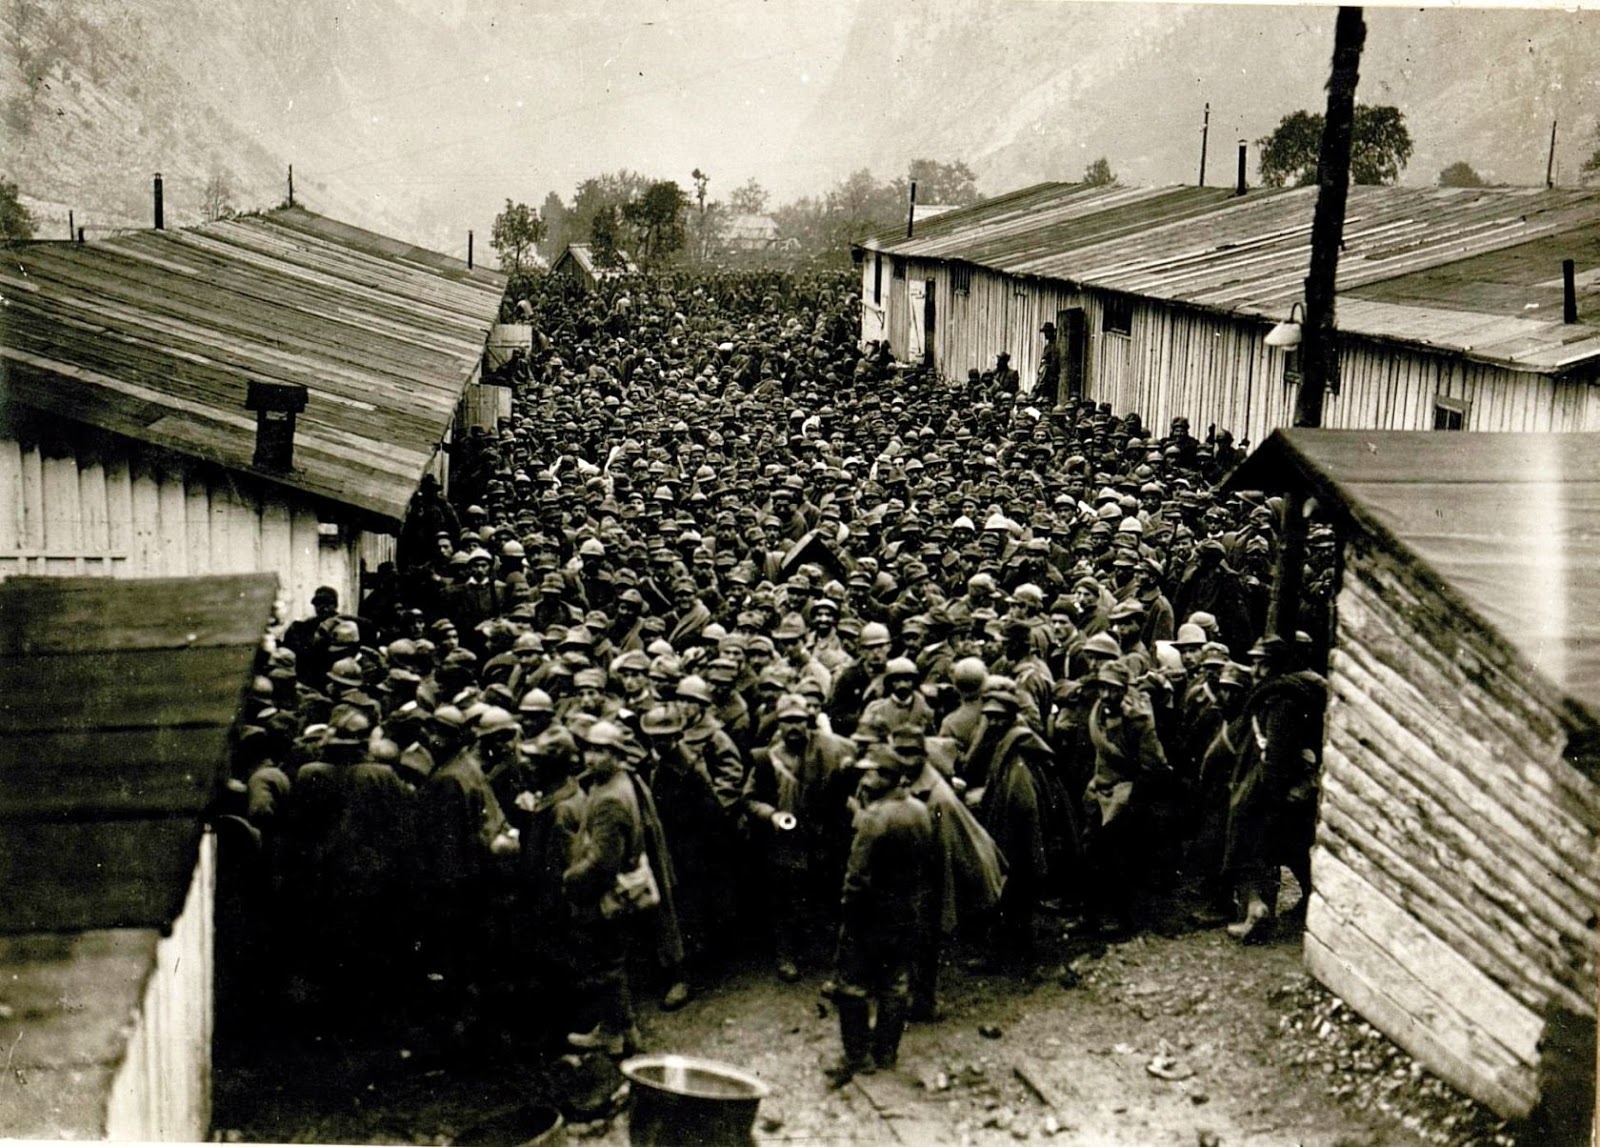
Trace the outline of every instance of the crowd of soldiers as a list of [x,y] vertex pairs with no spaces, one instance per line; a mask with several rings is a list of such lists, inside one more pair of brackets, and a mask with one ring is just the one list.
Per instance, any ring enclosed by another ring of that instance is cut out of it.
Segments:
[[764,950],[778,978],[795,982],[821,953],[844,1044],[831,1078],[894,1064],[904,1023],[939,1019],[939,977],[974,964],[1028,973],[1039,934],[1128,935],[1183,888],[1195,919],[1255,940],[1272,928],[1283,865],[1308,889],[1334,549],[1330,530],[1312,528],[1295,638],[1267,633],[1280,508],[1216,487],[1239,456],[1224,430],[1197,437],[1182,417],[1158,434],[1133,414],[1028,389],[1007,363],[952,381],[859,340],[860,301],[839,275],[618,276],[585,293],[555,278],[524,284],[507,317],[530,323],[533,342],[487,379],[514,392],[513,417],[451,443],[449,497],[428,477],[414,498],[396,553],[354,603],[325,588],[264,656],[236,746],[236,826],[261,857],[251,888],[263,985],[327,1013],[381,1009],[464,1042],[485,1031],[554,1030],[573,1047],[623,1055],[639,1047],[634,988],[672,1009],[718,984],[733,958]]

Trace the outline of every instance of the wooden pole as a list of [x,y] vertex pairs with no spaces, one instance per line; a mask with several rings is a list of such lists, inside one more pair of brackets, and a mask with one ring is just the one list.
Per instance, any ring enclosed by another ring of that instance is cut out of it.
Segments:
[[1205,187],[1209,123],[1209,101],[1204,106],[1198,186]]
[[1553,189],[1553,167],[1557,130],[1557,120],[1552,120],[1550,141],[1547,161],[1546,184],[1546,189]]
[[1338,11],[1332,69],[1328,87],[1327,108],[1318,164],[1319,189],[1312,227],[1310,266],[1305,282],[1305,320],[1302,336],[1303,377],[1296,400],[1293,423],[1294,427],[1320,427],[1324,394],[1330,390],[1337,392],[1339,367],[1335,334],[1335,284],[1347,203],[1355,95],[1366,31],[1361,7],[1341,7]]

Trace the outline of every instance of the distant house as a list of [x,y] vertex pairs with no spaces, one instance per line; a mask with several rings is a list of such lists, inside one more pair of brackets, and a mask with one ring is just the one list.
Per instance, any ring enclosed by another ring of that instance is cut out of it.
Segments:
[[596,288],[600,280],[626,274],[636,274],[638,269],[626,252],[620,250],[616,253],[619,261],[616,266],[604,267],[599,265],[590,244],[570,243],[551,266],[550,274],[565,277],[591,291]]
[[[1229,488],[1285,495],[1291,532],[1309,505],[1335,527],[1341,548],[1331,647],[1320,803],[1305,942],[1307,967],[1328,987],[1440,1077],[1508,1118],[1560,1111],[1583,1129],[1593,1104],[1597,910],[1600,900],[1600,434],[1506,434],[1473,437],[1411,432],[1290,430],[1273,433],[1228,479]],[[1586,1129],[1578,1139],[1549,1132],[1540,1142],[1589,1142]]]
[[11,245],[0,274],[0,576],[98,574],[118,577],[263,572],[277,574],[290,612],[305,612],[313,589],[327,583],[353,601],[363,572],[394,556],[397,532],[423,473],[446,471],[442,447],[475,384],[504,290],[503,276],[292,207],[183,230],[138,232],[90,243],[38,242]]
[[0,1040],[7,1049],[5,1099],[0,1105],[0,1138],[206,1141],[210,1138],[218,840],[203,824],[227,777],[228,736],[273,609],[277,581],[269,575],[173,579],[12,578],[0,588],[0,839]]
[[[1252,190],[1241,197],[1225,187],[1103,187],[1046,183],[928,218],[920,206],[912,238],[901,227],[856,245],[862,272],[862,340],[886,340],[900,359],[929,359],[948,378],[989,367],[1006,350],[1028,386],[1035,380],[1044,322],[1054,323],[1062,346],[1062,369],[1041,397],[1052,402],[1082,396],[1141,413],[1154,428],[1181,414],[1255,440],[1290,422],[1301,370],[1298,347],[1265,344],[1275,325],[1299,317],[1316,189]],[[1339,276],[1340,386],[1325,401],[1324,423],[1331,427],[1552,431],[1600,430],[1600,217],[1600,190],[1351,187]],[[1576,259],[1578,322],[1563,322],[1562,259]]]
[[779,238],[778,224],[770,214],[736,213],[724,217],[719,228],[719,242],[724,249],[735,252],[756,252],[774,249],[778,246]]

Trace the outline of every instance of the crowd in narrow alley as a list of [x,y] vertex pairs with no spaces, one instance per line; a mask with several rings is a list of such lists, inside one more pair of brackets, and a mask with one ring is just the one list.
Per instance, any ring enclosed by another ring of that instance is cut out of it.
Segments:
[[1308,888],[1335,549],[1330,529],[1312,527],[1295,639],[1267,633],[1281,508],[1217,488],[1241,453],[1205,410],[1147,427],[1138,413],[1036,393],[1005,364],[953,380],[859,342],[860,301],[845,276],[752,273],[609,278],[593,293],[552,278],[521,284],[506,317],[532,324],[533,342],[489,379],[513,391],[513,417],[450,443],[447,492],[430,477],[415,495],[394,563],[374,572],[361,602],[325,589],[264,653],[237,739],[228,833],[249,868],[230,885],[250,922],[237,936],[261,1023],[297,1006],[329,1025],[372,1015],[450,1048],[508,1038],[624,1056],[643,1045],[639,1015],[715,991],[731,963],[758,955],[781,980],[814,979],[839,1016],[842,1050],[830,1078],[895,1065],[903,1025],[940,1019],[940,982],[981,969],[1030,975],[1042,937],[1132,934],[1180,892],[1189,926],[1227,926],[1245,943],[1296,922],[1276,913],[1281,866]]

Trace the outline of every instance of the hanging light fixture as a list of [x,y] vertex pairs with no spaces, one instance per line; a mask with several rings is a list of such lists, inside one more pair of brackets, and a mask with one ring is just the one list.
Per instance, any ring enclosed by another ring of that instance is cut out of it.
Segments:
[[1266,346],[1290,349],[1299,346],[1302,341],[1302,326],[1304,310],[1302,303],[1297,301],[1292,304],[1289,318],[1285,321],[1277,323],[1267,335],[1264,341]]

